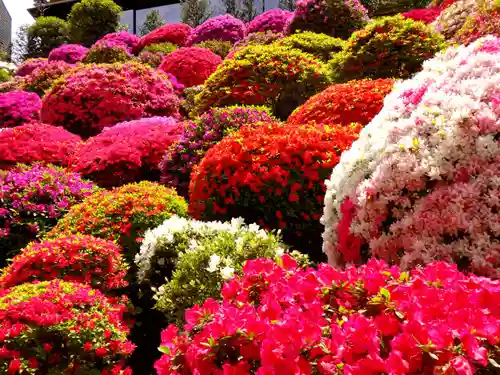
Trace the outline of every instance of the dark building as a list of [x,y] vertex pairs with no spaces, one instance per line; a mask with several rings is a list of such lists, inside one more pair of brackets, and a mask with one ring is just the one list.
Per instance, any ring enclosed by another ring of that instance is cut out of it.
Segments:
[[5,5],[3,0],[0,0],[0,51],[7,52],[11,41],[11,37],[12,19]]

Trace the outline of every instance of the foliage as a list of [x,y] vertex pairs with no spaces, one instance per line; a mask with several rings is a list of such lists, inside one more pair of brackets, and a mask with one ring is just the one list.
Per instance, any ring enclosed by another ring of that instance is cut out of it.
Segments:
[[170,117],[152,117],[118,124],[104,130],[101,134],[91,138],[77,147],[72,159],[72,169],[95,182],[102,187],[108,188],[144,180],[159,181],[160,177],[159,163],[162,159],[166,149],[180,138],[182,131],[182,126],[174,119]]
[[52,49],[60,46],[68,41],[69,26],[67,22],[62,19],[55,17],[38,17],[34,23],[27,30],[28,43],[30,50],[30,57],[47,57]]
[[42,121],[64,127],[74,133],[86,137],[99,134],[105,126],[113,125],[119,122],[133,120],[145,117],[178,115],[179,100],[173,91],[172,83],[165,76],[141,64],[135,63],[122,64],[82,66],[72,71],[63,79],[58,81],[43,99],[41,113]]
[[500,149],[497,145],[500,90],[498,83],[500,76],[500,39],[489,37],[478,41],[467,47],[453,47],[426,63],[423,70],[408,81],[397,84],[385,100],[383,109],[361,133],[359,139],[342,157],[341,163],[333,172],[328,182],[323,221],[325,228],[323,248],[332,264],[361,261],[371,255],[400,265],[404,269],[438,260],[457,263],[461,269],[498,278],[500,261],[497,250],[500,246],[496,233],[498,184],[496,179]]
[[140,29],[140,36],[144,36],[157,29],[165,25],[165,21],[157,10],[151,10],[146,16],[146,18],[143,24]]
[[49,374],[79,373],[92,374],[116,374],[131,375],[131,370],[122,368],[124,362],[134,349],[134,345],[126,339],[130,329],[124,324],[123,317],[126,307],[124,303],[106,298],[102,293],[86,285],[54,280],[55,281],[23,284],[0,292],[0,350],[3,354],[0,358],[0,371],[4,374],[34,374],[38,372]]
[[48,62],[57,61],[63,61],[69,64],[74,64],[83,60],[89,50],[85,47],[77,44],[64,44],[52,50],[51,51],[48,56]]
[[38,95],[34,93],[27,92],[20,90],[15,90],[10,92],[0,94],[0,129],[4,127],[7,128],[14,127],[37,120],[39,117],[39,113],[41,105],[41,101]]
[[236,51],[231,59],[226,59],[206,81],[204,90],[196,96],[195,102],[198,113],[202,113],[212,107],[219,107],[237,104],[258,105],[266,105],[272,108],[274,115],[279,118],[286,119],[291,112],[305,101],[308,97],[325,88],[328,83],[326,67],[311,55],[290,48],[271,45],[258,45],[246,47]]
[[159,43],[151,44],[143,48],[141,52],[148,52],[155,53],[159,52],[163,55],[167,55],[177,49],[177,47],[175,44],[168,42],[161,42],[163,43]]
[[152,68],[159,68],[165,55],[161,52],[152,52],[144,51],[139,53],[138,59],[141,63],[149,66]]
[[246,26],[246,35],[253,33],[270,31],[274,33],[279,33],[283,32],[287,23],[292,16],[291,12],[280,9],[273,9],[263,13],[259,15],[249,22]]
[[48,238],[57,238],[63,235],[78,234],[86,234],[117,242],[126,250],[126,259],[132,261],[138,249],[143,236],[146,230],[157,226],[174,214],[185,218],[187,210],[187,205],[183,198],[179,197],[174,190],[146,181],[130,184],[108,191],[98,192],[88,197],[80,204],[73,206],[48,235]]
[[211,6],[211,0],[180,0],[181,8],[181,21],[186,24],[192,27],[196,27],[203,23],[212,16],[214,10]]
[[31,26],[28,24],[23,24],[17,29],[14,37],[12,43],[11,56],[13,61],[18,64],[22,64],[24,61],[30,54],[28,50],[28,28]]
[[202,24],[193,29],[187,41],[187,45],[190,46],[209,40],[215,40],[228,41],[233,43],[243,38],[245,33],[245,24],[240,20],[228,14],[222,15],[209,19]]
[[293,12],[296,8],[296,0],[278,0],[278,6],[279,8],[287,11],[291,11]]
[[407,78],[420,70],[424,61],[432,57],[438,52],[446,47],[445,39],[429,26],[409,19],[405,19],[400,15],[390,17],[385,17],[372,21],[362,30],[356,32],[349,38],[343,51],[335,55],[330,62],[331,75],[333,82],[346,82],[353,79],[372,78]]
[[276,263],[269,259],[259,259],[247,262],[240,277],[235,277],[223,286],[221,304],[210,299],[186,312],[186,324],[183,331],[172,325],[162,332],[162,357],[155,365],[158,375],[179,374],[208,374],[223,370],[227,374],[416,374],[420,373],[479,374],[496,373],[496,361],[500,360],[497,349],[499,339],[494,328],[500,324],[499,312],[496,302],[498,284],[489,280],[466,276],[448,264],[436,263],[407,274],[373,259],[367,266],[339,270],[323,265],[318,268],[299,269],[289,255],[285,255]]
[[452,40],[457,32],[459,31],[466,21],[469,15],[475,14],[477,7],[477,0],[459,0],[443,10],[437,18],[432,24],[438,32],[444,36],[446,40]]
[[232,52],[228,56],[228,58],[232,57],[235,51],[244,47],[254,45],[267,45],[272,43],[279,39],[283,38],[283,34],[279,33],[275,33],[271,31],[267,31],[265,32],[249,33],[242,39],[234,44]]
[[51,240],[31,243],[17,255],[7,267],[2,270],[0,277],[0,290],[35,281],[48,281],[56,279],[86,284],[100,290],[105,293],[114,289],[125,288],[128,284],[125,278],[129,266],[123,260],[120,247],[112,242],[86,235],[74,235]]
[[2,83],[10,81],[12,77],[9,71],[6,70],[2,68],[0,68],[0,83]]
[[140,51],[147,46],[154,44],[168,42],[176,45],[180,47],[184,46],[192,30],[192,29],[189,25],[181,23],[174,24],[168,24],[160,28],[155,30],[143,37],[141,39],[136,51]]
[[492,2],[490,6],[485,9],[479,9],[476,14],[468,16],[464,24],[457,33],[453,40],[461,44],[467,45],[483,37],[489,35],[500,37],[500,1],[497,0]]
[[109,41],[94,44],[89,50],[83,61],[86,64],[105,64],[124,63],[133,59],[134,57],[127,49],[125,46]]
[[418,9],[413,9],[409,11],[402,14],[404,18],[411,19],[415,21],[420,21],[426,24],[430,24],[435,21],[438,16],[440,15],[441,11],[440,9],[428,8],[422,8]]
[[187,117],[196,117],[195,111],[195,98],[199,93],[203,91],[205,85],[199,85],[197,86],[187,87],[183,92],[184,99],[181,103],[182,110]]
[[48,64],[48,60],[44,58],[40,58],[36,59],[28,59],[23,62],[20,66],[16,73],[16,76],[20,77],[24,77],[30,74],[37,68],[44,66]]
[[219,142],[226,135],[247,125],[251,125],[261,122],[271,122],[273,119],[268,108],[264,107],[240,106],[232,106],[223,108],[214,108],[204,113],[193,122],[189,121],[184,124],[184,133],[181,139],[169,147],[166,152],[164,158],[160,167],[162,171],[162,182],[168,186],[173,186],[183,196],[187,196],[192,169],[202,160],[208,150]]
[[277,40],[274,44],[301,50],[301,51],[308,53],[325,62],[328,62],[333,54],[340,52],[344,47],[346,42],[341,39],[332,37],[325,34],[320,34],[308,31],[305,32],[297,33],[282,39]]
[[53,61],[46,64],[44,64],[32,71],[29,75],[25,76],[19,87],[23,90],[33,92],[37,94],[42,98],[45,94],[59,78],[70,72],[73,66],[63,61]]
[[228,55],[234,45],[230,42],[226,41],[214,40],[207,40],[205,41],[195,45],[194,47],[202,48],[207,49],[211,51],[222,58],[223,59]]

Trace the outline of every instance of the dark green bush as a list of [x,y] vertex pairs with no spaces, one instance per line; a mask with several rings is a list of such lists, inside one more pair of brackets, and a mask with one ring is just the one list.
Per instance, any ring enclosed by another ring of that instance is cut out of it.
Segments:
[[69,34],[69,26],[67,22],[57,17],[40,17],[36,19],[35,23],[28,28],[27,37],[28,35],[28,48],[30,57],[47,57],[51,50],[67,42]]

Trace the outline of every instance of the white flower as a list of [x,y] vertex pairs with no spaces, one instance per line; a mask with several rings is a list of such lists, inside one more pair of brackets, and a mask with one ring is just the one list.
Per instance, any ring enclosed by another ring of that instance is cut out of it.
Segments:
[[276,256],[280,257],[284,255],[284,249],[280,247],[278,247],[276,251]]
[[209,262],[209,266],[206,269],[210,272],[215,272],[219,264],[221,259],[219,255],[215,254],[213,254],[210,258]]
[[235,269],[231,267],[227,266],[221,270],[221,275],[224,280],[229,280],[234,274]]

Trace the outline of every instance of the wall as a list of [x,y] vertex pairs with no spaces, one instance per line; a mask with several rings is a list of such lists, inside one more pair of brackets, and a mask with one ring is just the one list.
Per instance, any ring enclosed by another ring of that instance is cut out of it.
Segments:
[[0,0],[0,51],[7,51],[11,40],[11,36],[12,20],[3,1],[4,0]]

